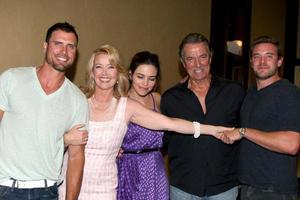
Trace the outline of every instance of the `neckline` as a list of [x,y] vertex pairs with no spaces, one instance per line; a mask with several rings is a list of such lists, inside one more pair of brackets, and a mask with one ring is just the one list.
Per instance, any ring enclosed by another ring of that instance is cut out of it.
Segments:
[[255,87],[255,91],[260,92],[262,92],[268,90],[270,88],[272,88],[278,84],[285,79],[280,78],[282,79],[277,80],[270,84],[265,87],[262,88],[258,90],[257,85],[255,85],[254,89]]
[[46,93],[42,86],[37,74],[38,70],[38,67],[33,67],[32,70],[32,74],[33,72],[34,79],[38,86],[37,88],[40,92],[41,94],[42,92],[43,96],[48,97],[55,96],[60,93],[61,93],[61,92],[65,86],[67,81],[67,78],[65,77],[63,82],[61,86],[56,90],[53,92],[49,94]]
[[[152,108],[148,108],[153,110],[156,111],[156,103],[152,92],[149,94],[147,95],[151,95],[150,96],[152,100],[152,103],[153,107]],[[134,98],[129,95],[128,96],[129,98],[138,102],[144,106],[145,106],[145,105],[141,103],[138,99]]]
[[[121,105],[122,97],[120,99],[116,99],[117,101],[117,107],[115,111],[114,115],[111,119],[107,120],[89,120],[89,123],[97,124],[102,123],[108,123],[113,122],[115,121]],[[90,100],[91,102],[91,99]]]

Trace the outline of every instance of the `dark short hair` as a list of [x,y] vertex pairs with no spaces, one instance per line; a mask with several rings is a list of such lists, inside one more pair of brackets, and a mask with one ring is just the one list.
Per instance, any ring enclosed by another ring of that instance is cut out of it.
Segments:
[[255,38],[251,44],[250,51],[250,57],[252,57],[253,49],[254,51],[255,46],[259,44],[266,43],[272,44],[277,47],[277,51],[278,57],[282,57],[283,55],[280,48],[279,40],[273,37],[267,36],[258,36],[260,37]]
[[51,37],[53,32],[59,30],[61,30],[68,33],[74,33],[74,34],[76,38],[78,44],[79,37],[78,39],[78,35],[75,29],[75,27],[70,24],[66,22],[63,23],[57,23],[53,25],[49,28],[47,32],[45,41],[48,43],[50,38]]
[[182,41],[179,46],[179,57],[182,58],[183,56],[183,49],[186,44],[203,43],[205,43],[207,46],[209,50],[210,54],[212,54],[212,49],[210,44],[207,38],[203,35],[199,33],[188,33],[190,34],[186,35]]
[[131,71],[132,75],[138,67],[139,66],[143,64],[149,64],[154,66],[157,70],[157,77],[159,77],[160,72],[160,68],[159,59],[157,55],[148,51],[143,51],[136,53],[133,57],[130,64],[129,69]]

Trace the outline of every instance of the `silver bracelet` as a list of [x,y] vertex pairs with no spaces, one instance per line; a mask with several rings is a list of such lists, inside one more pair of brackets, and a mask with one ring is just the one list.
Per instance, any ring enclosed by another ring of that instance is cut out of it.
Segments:
[[193,122],[194,132],[194,136],[193,134],[194,138],[198,138],[201,134],[200,125],[200,123],[195,121]]

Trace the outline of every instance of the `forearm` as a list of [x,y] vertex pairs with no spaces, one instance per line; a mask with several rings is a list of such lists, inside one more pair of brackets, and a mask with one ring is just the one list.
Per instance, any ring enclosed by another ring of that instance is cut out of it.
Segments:
[[300,133],[291,131],[285,131],[267,132],[259,131],[261,130],[246,128],[246,132],[244,137],[249,140],[269,150],[281,153],[289,154],[293,155],[298,153],[299,149],[300,141]]
[[80,190],[82,181],[84,165],[84,146],[77,146],[77,148],[81,148],[81,149],[75,156],[69,155],[68,161],[68,165],[66,179],[66,200],[77,200]]
[[210,135],[214,136],[218,133],[220,133],[224,131],[226,128],[226,130],[230,130],[231,128],[229,127],[227,128],[219,126],[208,125],[206,124],[201,124],[201,134]]
[[191,135],[194,134],[194,128],[193,123],[189,121],[183,120],[176,118],[170,118],[168,119],[169,121],[163,124],[166,125],[165,129],[169,131],[174,131],[179,133]]
[[[194,125],[192,121],[188,121],[183,119],[175,118],[171,118],[163,115],[159,113],[157,113],[145,108],[138,104],[132,105],[134,104],[129,104],[129,112],[130,112],[134,113],[133,114],[128,116],[131,116],[130,121],[139,125],[150,129],[159,130],[164,130],[177,132],[183,134],[194,135],[195,131]],[[200,130],[201,134],[214,135],[219,132],[226,130],[228,130],[229,129],[224,127],[218,126],[204,125],[200,124]]]
[[[193,124],[193,122],[188,121],[176,118],[171,118],[174,122],[170,123],[174,125],[174,127],[172,127],[173,131],[174,131],[186,134],[195,134],[197,131],[197,124]],[[200,124],[200,130],[201,135],[208,135],[215,136],[216,138],[216,134],[221,132],[225,130],[229,130],[232,128],[225,128],[227,127],[208,125],[204,124]],[[198,123],[197,121],[196,123]]]

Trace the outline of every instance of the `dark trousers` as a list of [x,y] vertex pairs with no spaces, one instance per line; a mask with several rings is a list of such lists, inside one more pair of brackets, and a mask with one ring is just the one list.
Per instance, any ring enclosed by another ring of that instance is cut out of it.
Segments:
[[241,188],[241,192],[240,199],[243,200],[296,200],[298,199],[298,195],[296,194],[282,194],[278,193],[271,189],[264,189],[256,188],[246,185],[242,185]]

